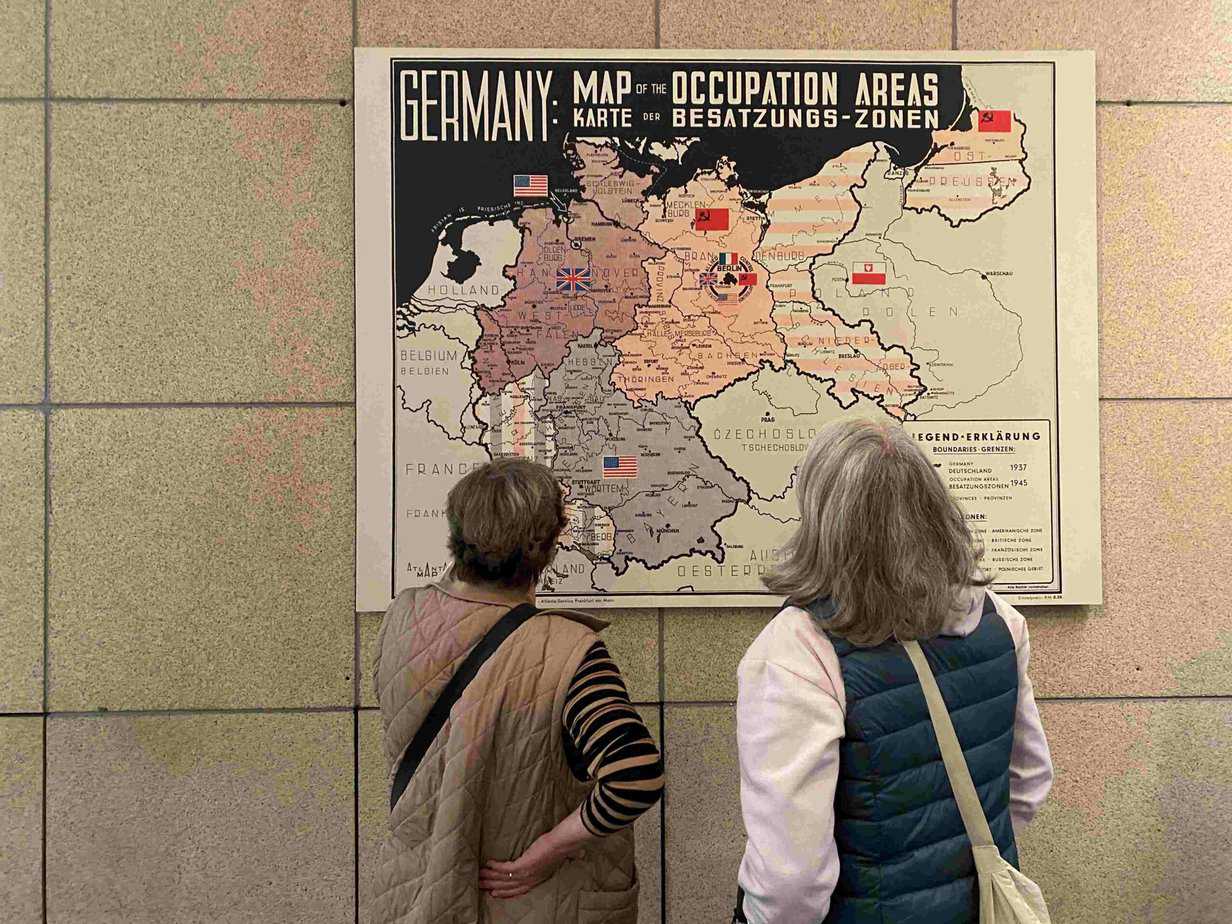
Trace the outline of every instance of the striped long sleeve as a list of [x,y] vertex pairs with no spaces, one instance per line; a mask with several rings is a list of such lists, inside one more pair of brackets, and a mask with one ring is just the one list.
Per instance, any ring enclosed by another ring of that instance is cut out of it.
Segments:
[[583,779],[593,779],[596,784],[582,807],[581,818],[588,830],[597,835],[608,835],[630,824],[661,797],[663,789],[663,767],[660,754],[649,731],[632,705],[621,674],[603,643],[599,640],[589,650],[576,671],[566,695],[563,715],[565,751],[575,775]]

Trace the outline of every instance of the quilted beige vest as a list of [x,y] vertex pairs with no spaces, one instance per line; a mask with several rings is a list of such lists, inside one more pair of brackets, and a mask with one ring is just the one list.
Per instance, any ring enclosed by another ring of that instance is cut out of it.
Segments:
[[[478,889],[478,871],[486,860],[512,860],[582,803],[590,789],[570,772],[561,742],[564,695],[580,661],[606,623],[582,613],[554,611],[525,622],[491,657],[466,690],[390,816],[389,832],[379,854],[372,920],[380,924],[635,924],[638,915],[632,827],[602,839],[580,858],[566,862],[553,878],[518,899],[494,899]],[[374,685],[381,706],[387,762],[394,767],[458,664],[494,623],[523,599],[466,588],[465,595],[447,579],[428,587],[404,591],[391,605],[384,618],[377,645]]]

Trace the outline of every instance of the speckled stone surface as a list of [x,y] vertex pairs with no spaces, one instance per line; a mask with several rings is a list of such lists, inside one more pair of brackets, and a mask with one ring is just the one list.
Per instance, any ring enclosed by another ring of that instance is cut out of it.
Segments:
[[352,415],[345,410],[101,409],[58,411],[51,416],[53,447],[50,609],[50,676],[52,708],[63,710],[351,705],[353,696],[352,526],[353,522]]
[[44,136],[42,103],[14,103],[0,105],[0,193],[4,201],[0,213],[0,403],[37,403],[43,396],[44,291],[43,253],[44,231]]
[[[386,833],[389,791],[388,770],[382,744],[382,730],[379,712],[364,709],[360,714],[360,792],[360,920],[366,922],[372,920],[369,899],[373,887],[377,858]],[[658,804],[638,820],[635,827],[638,874],[641,882],[639,924],[661,921],[661,808]],[[661,741],[657,709],[644,707],[639,710],[652,733]]]
[[0,681],[0,712],[36,712],[42,710],[43,642],[43,545],[44,509],[43,418],[39,412],[20,411],[0,411],[0,563]]
[[0,717],[0,819],[0,902],[5,921],[14,924],[33,924],[42,920],[41,869],[42,811],[42,719],[38,717]]
[[778,611],[773,608],[707,609],[665,609],[664,660],[666,700],[670,702],[689,701],[735,701],[737,689],[736,669],[748,647]]
[[661,40],[664,48],[697,48],[850,49],[949,49],[951,41],[951,14],[948,0],[877,0],[855,6],[831,0],[809,3],[776,0],[749,5],[733,0],[661,0]]
[[290,715],[224,714],[51,718],[48,729],[47,921],[62,924],[248,921],[333,924],[353,916],[353,751],[351,714],[344,712]]
[[[1219,233],[1232,209],[1232,188],[1214,177],[1232,165],[1232,106],[1116,106],[1099,108],[1100,246],[1101,393],[1106,396],[1232,396],[1232,235]],[[1232,37],[1232,12],[1226,29]]]
[[526,0],[519,2],[480,0],[461,0],[455,3],[409,4],[395,0],[357,0],[359,42],[360,46],[444,47],[501,47],[616,48],[649,47],[654,45],[654,0],[589,0],[585,3],[555,3],[550,0]]
[[382,722],[378,711],[366,710],[359,713],[359,902],[361,923],[372,921],[370,899],[373,892],[380,847],[387,833],[389,806],[389,774],[382,742]]
[[630,697],[635,703],[659,702],[658,610],[615,609],[594,611],[596,615],[609,621],[610,625],[600,635],[625,679]]
[[6,0],[0,7],[0,96],[21,97],[42,95],[44,91],[44,76],[45,0]]
[[1228,823],[1228,805],[1232,795],[1232,704],[1225,700],[1045,703],[1041,710],[1056,768],[1055,785],[1043,810],[1021,838],[1022,869],[1042,886],[1053,920],[1070,924],[1108,924],[1112,922],[1216,922],[1225,920],[1232,901],[1232,827]]
[[372,686],[372,667],[376,654],[376,642],[383,615],[378,613],[358,613],[356,617],[358,628],[357,642],[358,646],[357,657],[359,676],[359,704],[363,707],[377,707],[379,704]]
[[302,98],[345,97],[351,93],[351,8],[347,0],[185,0],[171,4],[150,0],[57,0],[51,5],[52,85],[57,95],[84,97],[223,97]]
[[677,922],[730,921],[737,885],[737,873],[746,840],[739,808],[739,777],[735,730],[735,708],[728,705],[666,706],[664,728],[667,767],[666,840],[668,921]]
[[51,188],[52,364],[53,398],[58,401],[340,400],[352,397],[353,348],[351,107],[285,104],[263,106],[116,104],[53,106],[54,139]]
[[1227,458],[1232,429],[1232,401],[1102,402],[1101,408],[1104,606],[1088,608],[1027,608],[1032,646],[1032,675],[1039,695],[1092,696],[1232,693],[1232,608],[1222,576],[1232,573],[1232,548],[1228,541],[1228,524],[1232,516],[1232,469]]
[[1021,4],[1007,4],[993,0],[961,0],[957,3],[959,49],[1095,49],[1097,61],[1097,94],[1100,99],[1197,100],[1232,100],[1232,20],[1226,4],[1204,0],[1147,0],[1129,5],[1068,0],[1042,0]]

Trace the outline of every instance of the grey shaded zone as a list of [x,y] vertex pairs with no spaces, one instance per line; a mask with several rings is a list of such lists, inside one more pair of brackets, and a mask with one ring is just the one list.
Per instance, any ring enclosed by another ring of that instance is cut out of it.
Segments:
[[[605,509],[615,525],[614,550],[609,561],[619,575],[635,560],[653,569],[675,558],[703,552],[723,562],[722,541],[714,527],[750,498],[750,487],[707,451],[699,435],[700,425],[679,400],[663,398],[635,404],[612,384],[612,373],[620,357],[614,346],[598,343],[603,331],[573,342],[562,364],[549,375],[538,419],[541,425],[551,422],[556,450],[553,468],[560,479],[570,487],[572,498]],[[602,457],[612,455],[637,456],[638,476],[628,479],[602,479]]]

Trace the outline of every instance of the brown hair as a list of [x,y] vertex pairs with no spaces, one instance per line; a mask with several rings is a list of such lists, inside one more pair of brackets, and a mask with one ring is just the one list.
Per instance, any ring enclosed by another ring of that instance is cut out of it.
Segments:
[[972,538],[964,513],[916,442],[900,426],[863,419],[847,419],[828,425],[815,439],[800,466],[797,487],[801,524],[784,549],[785,560],[763,580],[769,590],[786,595],[787,602],[801,607],[829,595],[838,608],[824,628],[856,645],[876,645],[893,638],[903,641],[937,636],[948,616],[959,608],[959,594],[969,586],[991,583],[977,568],[983,550]]
[[472,471],[455,484],[448,494],[446,511],[450,534],[448,547],[453,556],[455,575],[463,581],[494,584],[512,589],[534,585],[555,554],[555,544],[566,522],[562,489],[551,471],[542,464],[511,456],[487,463]]

